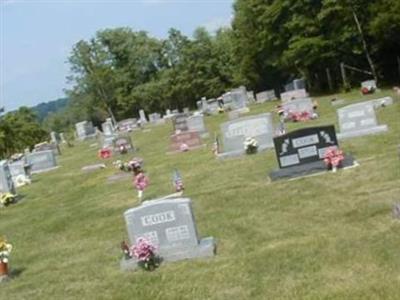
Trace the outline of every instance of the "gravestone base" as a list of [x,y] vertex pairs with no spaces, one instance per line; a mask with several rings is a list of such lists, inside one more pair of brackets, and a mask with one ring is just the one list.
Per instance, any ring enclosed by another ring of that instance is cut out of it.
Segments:
[[38,174],[48,172],[59,168],[61,166],[56,166],[54,167],[49,168],[33,171],[31,171],[31,174]]
[[207,147],[206,146],[206,144],[201,144],[201,145],[189,147],[189,149],[185,151],[179,150],[169,151],[165,153],[168,155],[180,153],[190,152],[190,151],[199,149]]
[[97,170],[106,168],[106,165],[104,164],[93,164],[95,165],[90,165],[82,167],[81,170],[81,171],[86,172],[90,172],[95,171]]
[[[208,237],[200,240],[198,245],[193,247],[186,247],[178,250],[173,248],[169,251],[165,249],[157,254],[162,258],[162,262],[171,262],[183,260],[187,259],[202,258],[213,257],[216,253],[216,240],[212,237]],[[122,271],[134,270],[138,268],[138,262],[136,258],[129,259],[127,260],[123,258],[120,263],[120,267]]]
[[111,183],[119,181],[127,180],[132,178],[133,177],[132,173],[128,172],[122,172],[122,171],[120,172],[115,174],[108,177],[107,179],[107,183]]
[[[327,169],[326,165],[323,160],[319,160],[321,161],[317,161],[301,165],[285,168],[279,169],[271,172],[269,175],[272,181],[287,178],[286,179],[299,177],[312,174],[314,173],[318,173],[326,171]],[[351,155],[345,155],[344,159],[338,169],[345,168],[352,166],[356,163],[354,159]]]
[[[233,158],[239,156],[247,155],[244,149],[242,150],[233,151],[229,152],[219,153],[218,152],[217,159],[222,159]],[[269,146],[262,145],[264,146],[259,146],[256,154],[273,148],[273,145]]]
[[351,130],[353,131],[339,133],[337,134],[337,138],[340,140],[356,137],[368,135],[383,133],[388,131],[388,129],[387,125],[380,125],[374,127],[356,130]]

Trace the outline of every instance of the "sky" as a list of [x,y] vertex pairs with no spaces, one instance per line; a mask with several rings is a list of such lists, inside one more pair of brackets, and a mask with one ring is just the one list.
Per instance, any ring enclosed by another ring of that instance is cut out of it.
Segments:
[[65,96],[63,90],[68,87],[66,77],[69,73],[69,67],[67,61],[70,52],[74,44],[82,39],[88,39],[94,36],[96,31],[107,28],[123,27],[130,27],[134,30],[146,30],[152,37],[165,38],[170,27],[181,30],[185,35],[191,36],[197,27],[203,26],[210,31],[214,31],[219,27],[229,25],[233,12],[232,5],[234,0],[0,0],[0,107],[5,106],[6,110],[13,110],[21,106],[32,106],[42,102],[47,102]]

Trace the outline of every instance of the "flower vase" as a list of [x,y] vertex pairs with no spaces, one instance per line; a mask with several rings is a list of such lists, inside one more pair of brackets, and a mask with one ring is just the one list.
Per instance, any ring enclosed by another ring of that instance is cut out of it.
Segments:
[[332,171],[334,174],[337,170],[337,166],[332,166]]
[[0,277],[5,276],[9,275],[8,274],[8,263],[0,262]]

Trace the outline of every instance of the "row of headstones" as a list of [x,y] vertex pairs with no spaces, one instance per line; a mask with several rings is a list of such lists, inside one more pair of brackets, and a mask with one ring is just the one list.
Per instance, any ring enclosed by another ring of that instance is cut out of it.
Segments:
[[22,158],[16,161],[8,161],[4,160],[0,161],[0,192],[5,193],[11,193],[15,194],[15,186],[19,185],[18,179],[19,181],[22,175],[22,178],[31,178],[31,174],[41,173],[52,170],[58,167],[55,153],[51,150],[46,150],[42,151],[38,151],[30,153],[26,153]]
[[[220,126],[222,134],[223,152],[218,155],[222,158],[236,156],[244,153],[243,143],[247,137],[254,137],[258,142],[259,146],[259,150],[264,150],[270,148],[277,148],[274,137],[275,133],[271,113],[266,113],[258,115],[242,118],[232,121],[225,122]],[[379,125],[376,118],[375,111],[376,104],[381,102],[376,100],[354,104],[343,107],[337,110],[340,132],[337,139],[342,139],[384,132],[388,130],[387,125]],[[283,158],[281,166],[288,166],[295,165],[300,160],[293,157]],[[320,160],[323,156],[323,152],[314,151],[312,156],[311,153],[303,154],[307,157],[318,157]],[[290,133],[282,136],[284,138],[290,137]],[[332,135],[331,140],[336,140],[336,132],[334,138]],[[321,132],[326,131],[326,129],[321,129]],[[281,161],[280,156],[277,160]]]

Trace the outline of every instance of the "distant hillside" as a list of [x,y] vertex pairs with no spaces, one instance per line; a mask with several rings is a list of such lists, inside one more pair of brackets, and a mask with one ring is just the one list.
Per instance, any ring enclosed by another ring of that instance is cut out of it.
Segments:
[[68,102],[68,98],[61,98],[56,100],[47,102],[45,103],[41,103],[31,108],[37,114],[39,121],[40,122],[41,122],[51,113],[53,113],[61,110],[67,106]]

